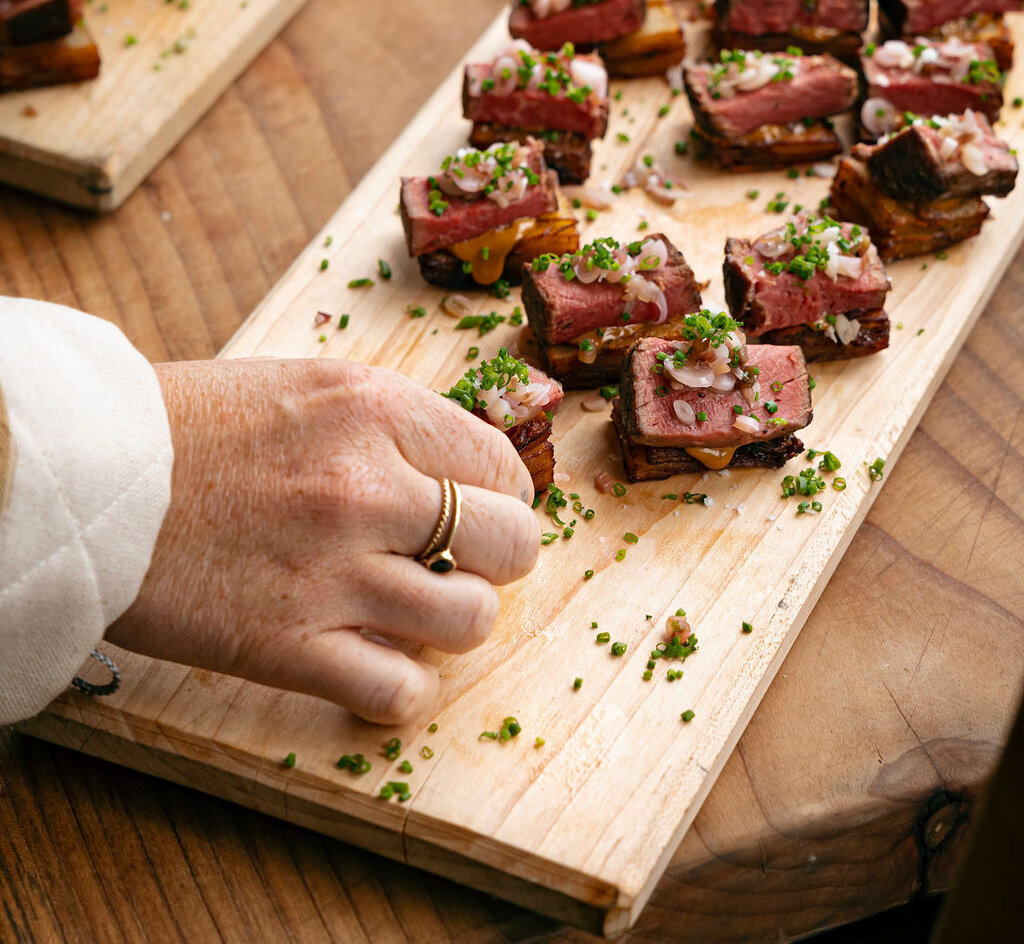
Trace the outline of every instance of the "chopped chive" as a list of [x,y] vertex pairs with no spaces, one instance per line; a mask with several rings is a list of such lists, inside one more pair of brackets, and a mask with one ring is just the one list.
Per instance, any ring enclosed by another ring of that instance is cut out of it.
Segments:
[[595,641],[598,644],[607,644],[610,640],[610,634],[607,632],[601,632],[597,634]]
[[421,756],[425,759],[431,759],[434,755],[434,751],[428,746],[423,746],[420,751]]
[[616,562],[620,562],[624,560],[626,556],[626,548],[621,548],[616,551],[615,560]]
[[688,723],[694,718],[695,714],[692,710],[687,710],[682,712],[680,717],[683,722]]
[[346,313],[341,315],[339,321],[339,330],[344,330],[348,325],[350,319],[350,315]]
[[329,266],[329,260],[325,258],[323,260],[322,258],[319,269],[322,271],[326,270]]
[[293,751],[286,756],[282,764],[287,768],[294,768],[296,763],[296,755]]
[[612,492],[615,496],[620,498],[625,496],[627,490],[625,485],[620,482],[613,483]]
[[[348,288],[353,288],[368,287],[374,284],[373,280],[369,278],[359,278],[348,281]],[[320,268],[326,268],[326,264],[322,264]],[[325,259],[323,263],[327,263]]]
[[589,580],[594,576],[594,572],[591,568],[584,571],[584,580]]
[[627,543],[632,544],[637,544],[639,539],[637,535],[631,532],[626,532],[624,535],[624,539]]
[[384,259],[378,259],[378,267],[381,278],[388,280],[392,277],[392,271],[390,266]]
[[406,759],[407,760],[403,760],[398,769],[404,773],[412,773],[413,769],[412,765],[410,761]]
[[537,748],[543,747],[546,743],[546,741],[543,737],[537,736],[535,739],[534,747]]
[[615,656],[622,656],[627,650],[627,644],[623,642],[616,642],[612,644],[611,650],[611,654]]
[[573,684],[573,689],[577,690],[581,689],[583,681],[582,677],[575,677]]
[[751,623],[743,620],[742,625],[742,632],[745,634],[749,634],[753,632],[753,627]]

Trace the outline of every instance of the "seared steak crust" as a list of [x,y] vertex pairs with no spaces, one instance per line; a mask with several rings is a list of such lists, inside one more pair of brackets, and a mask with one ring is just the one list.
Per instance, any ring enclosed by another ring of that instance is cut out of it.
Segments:
[[96,77],[100,69],[100,55],[97,45],[84,25],[79,21],[68,35],[59,38],[31,44],[0,49],[0,92],[48,85],[82,81]]
[[860,322],[860,331],[853,340],[845,344],[831,338],[822,330],[807,324],[769,331],[758,337],[749,339],[750,344],[762,343],[800,346],[808,362],[844,360],[876,353],[889,347],[890,322],[884,311],[848,312],[846,316]]
[[991,170],[982,175],[975,175],[958,163],[951,166],[942,162],[939,157],[940,138],[935,130],[925,125],[911,125],[893,136],[888,141],[875,146],[857,145],[853,150],[853,155],[864,163],[872,179],[885,193],[897,198],[925,202],[945,197],[979,197],[986,194],[1002,197],[1013,191],[1018,169],[1017,161],[1006,144],[997,139],[982,117],[978,118],[987,128],[981,149]]
[[[707,466],[681,448],[649,446],[639,444],[630,439],[623,422],[620,399],[615,399],[611,419],[620,444],[627,479],[632,482],[664,479],[678,474],[707,472]],[[789,460],[804,452],[804,443],[794,435],[790,434],[771,441],[749,443],[737,448],[727,468],[781,468]]]
[[899,201],[883,193],[869,175],[863,164],[853,158],[843,158],[830,190],[830,204],[837,216],[866,225],[882,259],[889,261],[936,252],[976,235],[989,212],[988,206],[979,198],[946,198],[929,202]]
[[843,145],[827,119],[814,121],[810,126],[800,123],[789,125],[766,124],[751,132],[734,139],[713,134],[700,127],[694,127],[695,154],[700,158],[716,161],[722,169],[741,172],[779,168],[798,163],[822,161],[842,152]]
[[539,128],[519,128],[487,123],[473,124],[469,140],[473,147],[484,149],[497,142],[518,141],[524,142],[531,137],[543,142],[545,163],[557,173],[561,183],[582,183],[590,174],[592,152],[591,141],[579,133],[560,131],[550,131]]
[[540,492],[554,481],[554,449],[550,439],[553,424],[547,419],[537,418],[508,430],[506,434],[512,443],[531,476],[535,492]]

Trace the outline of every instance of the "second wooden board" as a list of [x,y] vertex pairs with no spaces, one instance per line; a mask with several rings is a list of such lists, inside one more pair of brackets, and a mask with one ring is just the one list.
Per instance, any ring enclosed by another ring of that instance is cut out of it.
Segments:
[[[441,670],[443,693],[437,728],[375,729],[320,701],[120,653],[125,687],[102,704],[68,693],[25,730],[223,796],[612,934],[634,920],[878,490],[864,467],[878,455],[893,462],[1022,236],[1024,194],[1014,192],[979,238],[947,254],[894,265],[890,315],[897,326],[890,350],[862,361],[816,367],[815,420],[803,438],[840,456],[849,488],[825,494],[821,516],[796,516],[794,502],[779,498],[780,472],[713,473],[628,488],[621,498],[595,493],[592,479],[601,470],[622,477],[606,414],[585,413],[573,394],[555,421],[559,484],[597,512],[573,534],[542,549],[541,564],[529,578],[503,591],[501,623],[486,646],[466,658],[429,654]],[[399,175],[426,171],[464,140],[456,74],[447,81],[230,344],[227,355],[339,356],[395,367],[436,389],[449,386],[466,368],[466,347],[524,343],[522,332],[506,323],[482,338],[455,330],[405,254],[395,206]],[[585,226],[585,235],[633,236],[641,219],[670,235],[708,286],[707,301],[721,304],[721,248],[727,235],[753,236],[781,219],[764,207],[781,190],[794,203],[815,207],[828,185],[819,178],[777,173],[726,177],[674,155],[674,141],[686,139],[689,112],[660,79],[622,85],[608,139],[598,148],[595,178],[617,181],[641,154],[651,153],[689,183],[689,197],[666,209],[633,192]],[[665,635],[665,620],[685,607],[702,645],[679,681],[641,679],[650,651]],[[399,776],[381,748],[392,735],[402,738],[413,768],[407,804],[378,799],[380,785]],[[507,743],[479,740],[508,714],[518,717],[524,733]],[[339,755],[358,751],[374,762],[362,778],[335,768]],[[374,276],[380,257],[390,261],[394,277],[369,288],[348,288],[351,279]],[[484,59],[503,41],[505,23],[500,19],[469,56]],[[594,643],[594,622],[629,647],[620,658]],[[716,500],[711,508],[663,496],[702,492]],[[513,303],[483,300],[480,308],[510,315]],[[426,318],[408,318],[407,304],[425,306]],[[330,328],[314,323],[318,310],[332,313]],[[281,765],[290,751],[298,756],[294,770]],[[1016,127],[1005,134],[1017,145],[1024,137]],[[538,528],[550,530],[549,520],[538,512]]]
[[100,49],[102,64],[97,80],[0,94],[0,181],[70,204],[98,212],[117,208],[269,41],[302,6],[306,0],[247,0],[233,3],[217,2],[170,3],[163,0],[109,0],[86,5],[85,20]]

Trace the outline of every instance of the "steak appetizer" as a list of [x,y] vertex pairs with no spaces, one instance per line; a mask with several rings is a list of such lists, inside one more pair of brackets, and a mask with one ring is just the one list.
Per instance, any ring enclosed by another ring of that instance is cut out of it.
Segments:
[[885,194],[871,178],[863,162],[853,156],[841,160],[830,191],[830,204],[833,211],[844,218],[857,221],[867,227],[882,259],[890,261],[939,251],[977,234],[989,213],[989,208],[981,198],[943,198],[927,202],[900,200]]
[[829,53],[846,61],[855,62],[861,43],[861,34],[868,26],[869,0],[821,0],[809,3],[804,0],[715,0],[716,19],[715,38],[721,47],[783,51],[791,46],[798,46],[808,53]]
[[554,450],[550,440],[552,416],[560,405],[563,397],[561,384],[512,356],[502,347],[494,358],[482,361],[479,367],[468,371],[444,396],[452,399],[504,432],[509,438],[532,476],[534,490],[540,492],[554,481]]
[[857,98],[857,74],[830,55],[804,56],[794,48],[782,54],[722,50],[719,62],[687,65],[683,77],[695,119],[694,133],[704,154],[716,158],[723,168],[741,170],[778,167],[798,162],[821,160],[841,152],[842,145],[826,118],[847,110]]
[[931,30],[920,31],[920,35],[935,41],[941,41],[957,37],[967,42],[984,44],[992,49],[999,69],[1004,72],[1012,68],[1014,45],[1010,31],[1001,13],[974,13],[947,21]]
[[682,62],[686,49],[683,31],[669,0],[647,0],[645,17],[639,30],[602,45],[599,49],[611,76],[626,78],[644,76],[663,75],[672,67]]
[[889,322],[882,308],[891,285],[882,262],[867,233],[860,225],[838,222],[828,217],[819,219],[801,214],[794,220],[752,241],[728,238],[723,269],[727,302],[734,318],[742,325],[753,343],[800,345],[808,361],[846,359],[876,352],[888,346]]
[[627,476],[632,481],[665,478],[675,474],[733,467],[780,467],[804,448],[793,432],[808,426],[813,415],[806,362],[801,348],[763,345],[748,349],[739,326],[724,313],[714,314],[706,310],[686,317],[681,340],[641,339],[630,348],[623,363],[619,387],[620,395],[613,406],[612,421],[621,444]]
[[875,146],[856,144],[850,157],[841,161],[829,198],[836,213],[867,225],[883,259],[892,260],[938,251],[977,234],[989,211],[981,195],[1006,196],[1015,185],[1018,162],[1005,143],[997,139],[984,116],[970,111],[963,114],[924,119],[911,115],[909,125],[895,135],[886,136]]
[[96,77],[99,73],[100,61],[98,48],[81,20],[82,0],[0,0],[0,91],[79,81]]
[[857,145],[853,153],[864,163],[871,178],[883,192],[895,198],[923,202],[952,197],[978,197],[987,194],[1003,198],[1013,190],[1019,164],[1006,143],[998,139],[984,115],[969,110],[962,115],[936,116],[926,119],[916,117],[900,132],[882,137],[877,146]]
[[639,30],[644,20],[645,6],[644,0],[514,0],[509,22],[509,31],[513,37],[526,40],[532,47],[543,50],[558,50],[568,41],[579,47],[588,47],[613,40]]
[[611,237],[600,238],[572,254],[540,257],[524,268],[522,298],[528,322],[538,342],[544,367],[570,388],[590,387],[617,382],[623,357],[633,341],[642,336],[679,337],[682,316],[701,307],[701,297],[692,270],[666,236],[658,234],[624,246]]
[[907,111],[924,116],[960,113],[969,109],[983,113],[992,121],[997,118],[1002,104],[1002,85],[1004,77],[997,64],[992,49],[982,44],[965,42],[957,38],[939,42],[918,38],[913,46],[902,40],[890,40],[880,45],[869,44],[862,53],[861,61],[867,87],[867,98],[861,110],[861,122],[864,136],[873,140],[902,126],[902,114]]
[[418,258],[421,272],[428,282],[450,288],[492,285],[500,279],[519,284],[523,264],[544,253],[573,251],[579,244],[575,221],[565,201],[559,199],[556,174],[546,168],[542,143],[529,138],[526,143],[498,143],[483,151],[466,147],[445,159],[437,176],[402,179],[400,208],[409,254]]
[[879,6],[891,25],[905,35],[915,35],[925,33],[953,20],[979,14],[998,14],[1021,10],[1021,0],[879,0]]
[[559,52],[540,52],[521,40],[515,40],[490,63],[466,65],[463,87],[463,116],[474,122],[469,141],[476,148],[486,148],[498,142],[524,142],[532,136],[542,141],[546,163],[555,169],[563,183],[581,183],[589,176],[592,152],[591,139],[604,137],[608,122],[608,76],[598,55],[577,55],[571,43],[566,43]]

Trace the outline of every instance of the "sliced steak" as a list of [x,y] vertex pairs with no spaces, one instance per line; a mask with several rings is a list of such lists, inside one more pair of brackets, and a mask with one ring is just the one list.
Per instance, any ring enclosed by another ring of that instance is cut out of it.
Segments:
[[[533,266],[524,267],[522,301],[530,327],[543,345],[549,346],[572,341],[599,327],[620,326],[627,322],[656,322],[659,318],[659,307],[653,302],[636,302],[627,320],[623,318],[627,300],[625,286],[601,280],[583,285],[577,278],[567,279],[555,261],[540,270],[535,271]],[[701,297],[693,272],[682,255],[663,234],[656,234],[642,241],[661,239],[668,249],[668,258],[664,265],[645,273],[645,277],[656,284],[664,294],[668,315],[690,313],[701,308]]]
[[955,39],[938,42],[921,38],[911,45],[902,40],[890,40],[877,47],[867,46],[860,59],[867,86],[868,100],[881,99],[889,102],[896,112],[910,112],[924,116],[962,113],[969,109],[983,113],[994,121],[998,116],[1002,103],[1002,78],[992,48],[979,43],[968,43]]
[[712,32],[715,44],[719,50],[739,49],[784,52],[791,47],[799,47],[805,55],[816,55],[829,54],[850,65],[856,66],[862,41],[862,32],[845,31],[821,26],[797,26],[785,33],[750,34],[727,29],[718,23]]
[[[624,426],[620,401],[616,400],[613,406],[611,419],[620,445],[627,479],[631,482],[665,479],[675,475],[706,472],[709,467],[683,448],[645,446],[632,441]],[[786,435],[770,441],[750,443],[736,448],[727,464],[726,468],[781,468],[791,459],[804,452],[804,443],[794,435]]]
[[484,149],[497,142],[512,141],[525,142],[530,139],[540,140],[543,145],[545,163],[556,172],[561,183],[570,184],[582,183],[589,177],[592,158],[591,140],[574,132],[552,131],[540,128],[519,128],[483,123],[473,125],[469,139],[470,144],[474,147]]
[[[805,360],[800,348],[768,345],[751,346],[748,350],[748,363],[758,367],[762,398],[754,408],[748,406],[740,389],[722,393],[686,388],[674,390],[660,371],[659,352],[672,356],[679,346],[671,341],[649,338],[638,341],[625,356],[619,390],[622,409],[622,422],[630,440],[641,445],[686,448],[725,448],[777,439],[805,427],[812,418],[811,399]],[[686,424],[678,418],[673,403],[684,400],[695,413],[704,413],[707,420]],[[737,428],[735,407],[760,422],[757,432]],[[777,410],[769,413],[768,403],[775,403]]]
[[538,177],[538,183],[527,186],[521,199],[503,207],[481,193],[472,199],[445,195],[446,206],[440,214],[431,210],[430,192],[434,189],[429,177],[402,178],[400,199],[401,213],[409,255],[418,256],[448,247],[524,218],[534,218],[557,207],[556,178],[548,174],[543,156],[543,145],[539,142],[532,142],[526,164]]
[[806,27],[815,26],[859,33],[866,29],[868,23],[869,5],[867,0],[820,0],[810,3],[805,0],[716,0],[715,9],[719,21],[730,30],[755,35],[774,33],[785,33],[796,27]]
[[73,23],[72,10],[68,0],[0,0],[0,47],[21,46],[43,42],[65,36],[71,32]]
[[889,261],[936,252],[977,234],[990,211],[981,198],[947,198],[929,202],[900,201],[883,193],[871,178],[862,162],[852,158],[843,158],[840,163],[830,191],[831,206],[837,215],[866,225],[882,259]]
[[[875,146],[857,145],[853,154],[865,164],[870,175],[881,190],[895,198],[923,202],[949,197],[977,197],[987,194],[1004,197],[1014,189],[1018,166],[1017,160],[1006,143],[999,140],[983,115],[971,113],[965,116],[950,116],[946,119],[916,122]],[[966,169],[965,159],[972,169]]]
[[714,160],[722,169],[741,172],[779,168],[798,163],[822,161],[842,152],[843,145],[828,119],[785,125],[767,124],[737,138],[729,138],[711,133],[698,126],[694,128],[695,155],[700,158]]
[[926,32],[950,20],[979,13],[1000,13],[1021,10],[1020,0],[879,0],[880,8],[894,25],[906,34],[917,34]]
[[[686,89],[697,123],[713,135],[737,138],[767,124],[791,125],[805,119],[822,118],[843,112],[853,104],[857,95],[857,77],[855,72],[831,56],[800,56],[787,53],[777,56],[756,52],[732,52],[732,61],[714,64],[702,63],[685,66],[684,73]],[[737,77],[775,66],[779,70],[775,77],[749,91],[743,91],[733,84]]]
[[866,312],[849,312],[845,317],[856,322],[858,329],[856,336],[844,343],[836,335],[836,329],[823,319],[818,322],[769,331],[757,337],[749,337],[750,344],[760,343],[799,346],[808,362],[844,360],[876,353],[889,347],[890,321],[883,310]]
[[528,3],[517,3],[510,14],[509,31],[513,37],[523,39],[539,50],[558,50],[568,41],[580,47],[586,47],[609,41],[640,29],[644,19],[645,7],[644,0],[599,0],[579,5],[572,5],[562,11],[546,17],[537,17]]
[[[729,238],[726,243],[723,267],[726,298],[732,316],[741,323],[751,339],[771,331],[818,321],[826,315],[883,308],[891,284],[878,254],[870,248],[864,255],[863,271],[855,278],[839,275],[834,281],[817,267],[807,280],[790,271],[773,272],[769,267],[779,259],[766,256],[756,247],[761,241]],[[846,238],[855,239],[855,224],[845,223],[842,228]]]
[[[588,139],[599,138],[605,134],[608,122],[608,104],[606,95],[599,99],[591,94],[578,103],[567,96],[563,88],[553,95],[544,88],[517,88],[504,95],[492,90],[484,91],[485,80],[493,80],[491,64],[470,64],[465,67],[462,96],[463,116],[474,123],[488,123],[518,128],[535,128],[578,133]],[[594,64],[603,70],[599,56],[579,56],[575,58]]]
[[[953,37],[958,37],[966,42],[981,43],[991,47],[1000,70],[1006,72],[1012,67],[1013,61],[1014,45],[1012,36],[1001,13],[980,13],[961,17],[948,21],[929,31],[924,31],[920,34],[935,41],[943,41]],[[915,37],[903,36],[907,40]]]

